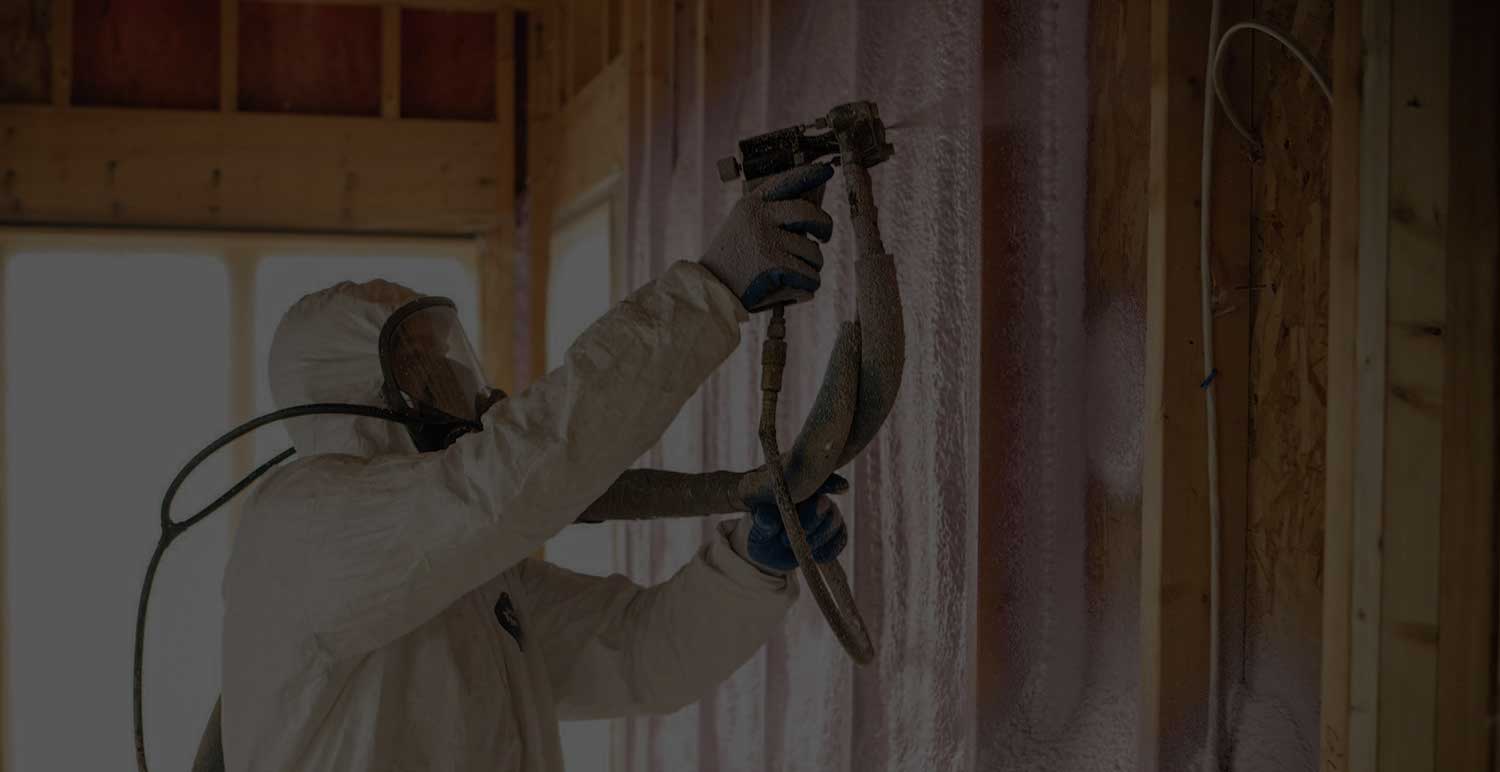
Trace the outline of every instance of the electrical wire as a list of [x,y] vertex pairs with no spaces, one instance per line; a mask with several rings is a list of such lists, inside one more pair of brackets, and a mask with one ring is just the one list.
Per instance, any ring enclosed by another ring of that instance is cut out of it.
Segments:
[[1219,36],[1221,0],[1212,0],[1209,29],[1210,54],[1205,78],[1212,81],[1216,100],[1204,99],[1202,149],[1200,172],[1200,305],[1203,345],[1203,382],[1207,435],[1207,461],[1210,549],[1209,658],[1208,714],[1203,768],[1208,772],[1219,772],[1220,766],[1219,752],[1221,671],[1219,657],[1221,594],[1220,582],[1221,546],[1221,505],[1219,485],[1219,458],[1215,380],[1212,294],[1210,268],[1211,201],[1215,100],[1223,108],[1230,123],[1251,147],[1257,158],[1263,153],[1261,144],[1240,119],[1227,98],[1222,79],[1222,58],[1228,39],[1239,32],[1251,30],[1263,33],[1285,46],[1309,71],[1327,100],[1332,103],[1332,93],[1328,78],[1315,64],[1305,50],[1286,34],[1262,23],[1251,21],[1236,23]]
[[1210,67],[1215,94],[1229,121],[1242,138],[1260,155],[1262,149],[1261,144],[1243,122],[1228,99],[1223,82],[1221,60],[1229,38],[1239,32],[1248,31],[1259,32],[1279,42],[1297,59],[1304,65],[1328,101],[1332,102],[1332,92],[1328,78],[1314,62],[1308,52],[1285,33],[1271,26],[1256,21],[1247,21],[1234,24],[1220,36],[1214,50]]
[[[1205,97],[1202,124],[1202,152],[1200,168],[1200,303],[1203,344],[1204,380],[1208,459],[1207,466],[1210,532],[1209,676],[1207,731],[1204,765],[1205,772],[1217,772],[1219,765],[1220,668],[1219,664],[1220,560],[1220,533],[1221,505],[1219,492],[1216,390],[1214,382],[1214,347],[1210,265],[1210,235],[1213,145],[1215,112],[1214,101]],[[1210,57],[1206,63],[1206,79],[1215,79],[1222,39],[1217,36],[1222,0],[1213,0],[1209,28]]]

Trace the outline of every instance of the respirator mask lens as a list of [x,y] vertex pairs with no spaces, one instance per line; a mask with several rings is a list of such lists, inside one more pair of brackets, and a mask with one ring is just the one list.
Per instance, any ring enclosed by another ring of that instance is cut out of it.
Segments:
[[485,410],[505,394],[487,386],[479,360],[465,334],[452,301],[439,297],[424,297],[407,304],[391,315],[380,335],[380,353],[387,401],[391,409],[420,417],[430,417],[436,422],[448,420],[475,430]]

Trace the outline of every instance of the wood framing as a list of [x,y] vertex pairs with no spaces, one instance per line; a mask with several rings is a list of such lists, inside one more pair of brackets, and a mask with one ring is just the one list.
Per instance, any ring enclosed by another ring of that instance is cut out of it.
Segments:
[[501,137],[494,124],[250,114],[10,107],[0,112],[0,132],[6,139],[12,177],[0,197],[0,224],[69,224],[447,234],[475,233],[494,226]]
[[560,130],[559,89],[561,34],[559,28],[560,8],[529,14],[527,78],[528,78],[527,185],[530,214],[529,230],[530,252],[528,264],[530,305],[529,376],[535,378],[546,372],[546,301],[553,213],[558,204],[555,194],[555,167],[558,151],[557,134]]
[[[1361,141],[1362,114],[1361,81],[1365,76],[1362,53],[1362,0],[1341,0],[1336,7],[1332,64],[1333,102],[1331,157],[1332,168],[1329,300],[1328,407],[1326,426],[1326,484],[1319,768],[1331,772],[1371,768],[1373,757],[1369,722],[1377,705],[1368,689],[1374,685],[1368,663],[1360,663],[1361,688],[1354,684],[1353,640],[1360,638],[1362,652],[1377,646],[1378,602],[1372,612],[1367,602],[1358,605],[1354,596],[1355,574],[1353,560],[1360,441],[1379,443],[1379,438],[1360,437],[1361,382],[1365,378],[1359,351],[1361,339],[1361,259],[1370,257],[1362,252]],[[1351,756],[1362,759],[1362,766],[1350,767]]]
[[[515,303],[516,234],[515,199],[516,184],[515,121],[506,119],[497,125],[500,152],[497,159],[497,178],[495,208],[498,215],[495,226],[481,241],[478,271],[480,284],[482,323],[484,328],[482,356],[488,369],[490,384],[508,391],[518,390],[515,368],[514,340],[516,324]],[[496,15],[496,112],[511,116],[515,100],[515,14],[503,10]]]
[[1443,427],[1446,236],[1449,150],[1447,44],[1450,3],[1446,0],[1420,4],[1393,1],[1391,20],[1389,199],[1386,330],[1385,445],[1382,536],[1380,542],[1379,740],[1377,756],[1379,769],[1418,772],[1435,769],[1438,603]]
[[584,91],[609,60],[604,58],[608,48],[607,6],[602,0],[568,0],[567,22],[566,83],[570,102]]
[[1182,0],[1153,0],[1151,7],[1151,100],[1146,277],[1147,316],[1145,450],[1142,502],[1141,628],[1142,636],[1141,768],[1178,769],[1203,749],[1208,711],[1209,661],[1210,545],[1201,333],[1199,250],[1200,218],[1199,205],[1204,91],[1201,87],[1207,58],[1209,16],[1207,4]]
[[1335,170],[1333,259],[1330,290],[1329,437],[1321,768],[1331,771],[1489,769],[1495,763],[1496,625],[1495,378],[1498,235],[1495,13],[1492,3],[1438,2],[1420,5],[1389,0],[1346,0],[1340,3],[1335,54]]
[[622,58],[609,65],[569,102],[562,114],[554,191],[556,205],[563,206],[596,187],[604,180],[623,171],[626,126],[626,65]]
[[1495,756],[1497,579],[1496,536],[1497,375],[1495,358],[1500,345],[1496,305],[1500,290],[1500,231],[1500,191],[1496,191],[1500,168],[1500,122],[1496,103],[1500,90],[1494,41],[1500,36],[1500,13],[1493,2],[1454,2],[1451,17],[1450,97],[1446,117],[1450,149],[1445,292],[1443,426],[1438,604],[1439,638],[1437,652],[1435,770],[1485,770],[1500,762]]

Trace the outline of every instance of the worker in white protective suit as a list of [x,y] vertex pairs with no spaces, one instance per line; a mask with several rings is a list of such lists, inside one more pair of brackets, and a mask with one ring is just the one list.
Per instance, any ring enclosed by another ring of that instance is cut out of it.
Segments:
[[[724,522],[696,556],[665,583],[643,588],[624,578],[583,576],[529,557],[570,523],[657,440],[699,384],[738,346],[741,325],[766,296],[815,292],[822,257],[812,236],[826,241],[832,230],[827,212],[797,196],[826,182],[832,170],[818,165],[788,172],[743,198],[702,260],[676,263],[590,326],[568,349],[564,364],[515,397],[487,389],[449,306],[390,283],[342,284],[302,299],[284,316],[273,341],[269,371],[277,406],[339,401],[456,418],[437,432],[364,417],[323,415],[293,419],[288,427],[300,459],[267,477],[246,503],[225,578],[223,751],[230,772],[378,770],[560,770],[563,763],[557,721],[673,711],[698,700],[745,662],[772,634],[797,596],[794,563],[773,509]],[[819,560],[833,560],[846,542],[842,520],[825,494],[840,491],[836,482],[800,507]]]

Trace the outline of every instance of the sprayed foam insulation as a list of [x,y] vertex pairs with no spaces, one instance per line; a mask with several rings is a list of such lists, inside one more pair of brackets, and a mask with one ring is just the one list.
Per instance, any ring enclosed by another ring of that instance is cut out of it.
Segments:
[[[898,155],[873,173],[884,238],[904,281],[908,359],[902,395],[884,431],[846,472],[855,490],[841,502],[854,535],[844,560],[880,651],[878,662],[857,674],[806,593],[774,639],[711,696],[671,716],[627,719],[616,724],[615,754],[627,770],[873,769],[962,768],[972,763],[972,531],[976,514],[978,256],[976,250],[976,2],[917,7],[907,2],[650,3],[647,39],[672,49],[647,52],[647,65],[664,71],[664,88],[639,97],[645,123],[629,149],[627,242],[620,289],[626,293],[679,259],[697,257],[739,195],[739,185],[718,182],[713,161],[733,152],[738,138],[823,115],[833,105],[857,98],[875,99],[888,119],[908,117],[939,100],[947,111],[919,130],[893,135]],[[759,348],[765,319],[745,325],[742,346],[693,399],[641,465],[688,471],[753,467],[761,461],[757,445]],[[855,312],[852,246],[839,178],[826,199],[841,237],[825,247],[824,287],[817,302],[788,312],[790,356],[781,402],[781,433],[792,437],[813,400],[839,324]],[[619,567],[638,581],[660,582],[691,557],[712,527],[707,522],[620,525],[616,548]]]
[[[894,131],[897,156],[874,173],[883,233],[903,279],[909,359],[900,399],[884,431],[849,469],[853,492],[842,503],[854,535],[844,561],[877,644],[878,660],[866,669],[850,665],[810,599],[804,597],[774,640],[709,697],[673,715],[617,720],[612,731],[616,769],[1133,769],[1140,740],[1140,509],[1145,371],[1145,268],[1150,82],[1150,9],[1137,4],[1041,2],[911,4],[894,0],[838,0],[823,4],[768,0],[743,4],[653,2],[640,24],[651,88],[631,86],[625,253],[616,257],[617,292],[626,293],[681,259],[698,255],[740,193],[718,182],[712,164],[744,136],[807,120],[850,98],[875,99]],[[1253,190],[1226,197],[1256,229],[1251,284],[1275,284],[1243,303],[1249,429],[1247,515],[1225,564],[1246,578],[1226,595],[1245,642],[1231,651],[1225,731],[1236,769],[1313,768],[1302,738],[1316,737],[1323,356],[1326,321],[1326,204],[1324,119],[1305,78],[1258,41],[1246,66],[1255,72],[1253,104],[1270,141],[1288,142],[1258,170]],[[742,346],[706,384],[640,465],[686,471],[749,468],[757,464],[758,354],[764,319],[746,325]],[[779,422],[790,437],[811,404],[839,323],[854,311],[848,220],[836,178],[827,203],[837,225],[818,301],[789,312],[790,357]],[[661,582],[691,557],[713,524],[672,522],[616,525],[616,567],[641,582]],[[1261,0],[1266,15],[1324,53],[1330,28],[1326,0]],[[1001,442],[981,457],[981,429]],[[1000,334],[980,344],[981,317]]]

